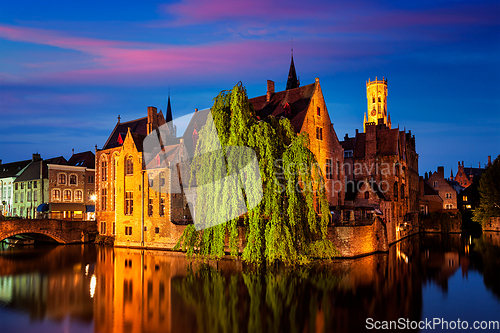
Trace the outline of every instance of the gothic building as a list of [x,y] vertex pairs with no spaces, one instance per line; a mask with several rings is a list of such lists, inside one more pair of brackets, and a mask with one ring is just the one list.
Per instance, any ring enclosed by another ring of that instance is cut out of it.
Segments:
[[386,222],[389,242],[393,242],[401,237],[403,231],[407,232],[418,225],[419,195],[418,156],[416,152],[415,139],[411,132],[401,131],[397,128],[392,128],[390,116],[387,111],[387,79],[382,80],[368,81],[366,86],[367,92],[368,118],[365,113],[363,125],[365,132],[359,133],[356,129],[356,135],[352,138],[347,135],[341,143],[344,150],[344,170],[346,177],[346,196],[344,210],[344,220],[354,220],[353,214],[359,214],[362,220],[367,212],[377,214]]

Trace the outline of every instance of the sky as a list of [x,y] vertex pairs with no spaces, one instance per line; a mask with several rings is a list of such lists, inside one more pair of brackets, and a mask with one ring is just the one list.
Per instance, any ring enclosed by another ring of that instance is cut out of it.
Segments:
[[[195,110],[211,107],[215,96],[222,90],[230,89],[241,80],[250,98],[266,94],[266,79],[275,80],[277,92],[285,89],[292,48],[295,66],[302,85],[313,83],[315,78],[319,78],[329,113],[339,139],[363,129],[363,115],[367,108],[366,81],[384,77],[388,79],[388,106],[393,126],[408,130],[416,137],[420,175],[444,165],[446,175],[457,171],[457,161],[464,161],[465,166],[482,167],[490,154],[493,160],[500,152],[500,3],[496,1],[357,1],[184,0],[168,2],[132,1],[0,1],[0,158],[4,163],[28,159],[37,151],[44,159],[64,155],[68,160],[73,150],[80,152],[102,147],[116,124],[118,114],[123,122],[146,116],[148,105],[165,111],[169,92],[174,120]],[[184,125],[179,121],[180,133]]]

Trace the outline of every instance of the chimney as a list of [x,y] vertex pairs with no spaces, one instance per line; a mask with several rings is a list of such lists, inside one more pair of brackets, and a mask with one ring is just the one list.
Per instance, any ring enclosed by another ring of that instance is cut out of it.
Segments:
[[348,133],[346,133],[344,139],[344,141],[348,139],[349,137],[348,138]]
[[275,82],[271,80],[267,80],[267,93],[266,100],[268,103],[275,92]]
[[437,171],[439,178],[443,178],[444,180],[444,167],[442,166],[438,166],[438,167]]
[[33,153],[32,156],[32,161],[35,162],[41,160],[41,158],[40,154],[36,153]]
[[[491,164],[491,156],[488,156],[488,162],[487,166],[490,166]],[[1,164],[1,159],[0,162]]]
[[74,155],[74,147],[72,150],[72,155]]
[[157,108],[151,106],[147,108],[147,112],[148,116],[147,117],[148,121],[147,126],[147,134],[149,135],[152,131],[157,129],[158,128],[157,119]]
[[464,161],[462,161],[462,169],[464,166]]
[[195,108],[195,113],[198,112],[198,108]]
[[2,159],[0,159],[0,164],[2,164]]

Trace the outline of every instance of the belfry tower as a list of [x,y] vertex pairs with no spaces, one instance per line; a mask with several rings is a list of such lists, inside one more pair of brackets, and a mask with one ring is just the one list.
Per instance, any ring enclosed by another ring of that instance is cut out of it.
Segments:
[[377,77],[374,81],[370,81],[370,79],[366,82],[367,98],[367,108],[368,112],[365,113],[363,127],[365,133],[366,131],[366,124],[385,124],[389,128],[391,128],[391,121],[390,116],[387,111],[387,97],[388,93],[387,86],[387,79],[378,80]]

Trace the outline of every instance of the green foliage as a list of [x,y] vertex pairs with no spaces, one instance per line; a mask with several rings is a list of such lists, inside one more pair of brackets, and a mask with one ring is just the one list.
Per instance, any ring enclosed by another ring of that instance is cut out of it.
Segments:
[[480,201],[479,207],[473,211],[473,215],[472,220],[483,225],[489,221],[489,217],[500,216],[500,154],[494,161],[491,166],[488,167],[481,177],[479,185]]
[[[249,157],[244,153],[234,152],[233,146],[251,147],[257,155],[263,190],[263,197],[259,204],[245,214],[237,214],[246,210],[238,204],[238,199],[231,190],[239,184],[226,182],[209,191],[198,186],[197,191],[196,213],[206,224],[215,226],[197,231],[193,226],[187,227],[176,248],[186,250],[189,255],[199,254],[206,257],[219,258],[224,255],[224,248],[227,239],[232,256],[238,255],[239,232],[244,232],[247,242],[241,257],[247,262],[258,264],[279,261],[288,265],[307,262],[312,257],[331,257],[337,254],[332,244],[326,241],[329,212],[322,174],[314,155],[309,149],[309,140],[306,134],[296,135],[288,119],[284,118],[278,119],[271,116],[263,120],[258,119],[252,106],[248,100],[245,89],[240,82],[230,91],[223,91],[215,98],[211,112],[214,122],[208,122],[200,131],[200,138],[214,138],[214,140],[199,140],[196,149],[196,155],[191,166],[191,184],[197,185],[215,183],[227,175],[235,174],[238,165],[246,165]],[[251,185],[258,181],[251,175],[246,174],[237,179],[245,190],[244,199],[249,207],[259,193]],[[226,221],[225,216],[241,216],[219,225],[217,221]],[[222,209],[215,204],[222,199],[228,209]]]
[[96,243],[94,244],[107,245],[114,245],[114,238],[113,236],[97,235],[94,242]]

